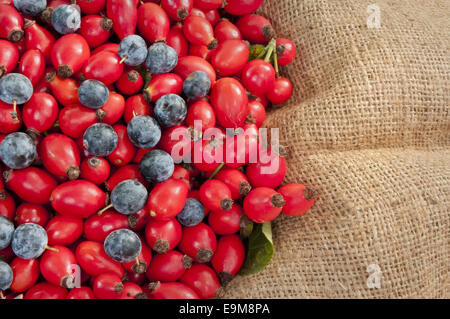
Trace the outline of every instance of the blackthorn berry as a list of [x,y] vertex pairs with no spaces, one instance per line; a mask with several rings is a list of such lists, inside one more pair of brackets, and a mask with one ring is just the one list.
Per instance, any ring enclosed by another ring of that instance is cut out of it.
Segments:
[[3,216],[0,216],[0,250],[7,248],[10,244],[13,236],[14,230],[14,225],[10,220]]
[[37,258],[42,255],[48,243],[48,239],[46,231],[40,226],[36,224],[30,223],[26,223],[17,227],[13,235],[11,246],[14,254],[20,258],[25,259],[32,259]]
[[137,35],[130,35],[121,40],[119,46],[118,53],[121,59],[125,59],[124,63],[131,66],[136,66],[142,64],[146,59],[148,53],[146,44],[145,40],[141,37]]
[[128,179],[121,182],[116,186],[114,188],[111,193],[111,202],[115,210],[122,214],[129,215],[133,214],[141,210],[146,204],[148,196],[147,190],[141,183],[136,180],[132,179]]
[[117,146],[118,142],[118,135],[110,125],[103,123],[96,123],[87,128],[83,136],[83,145],[89,153],[95,156],[106,156],[110,154],[114,151]]
[[104,242],[104,246],[106,254],[114,260],[121,263],[127,263],[132,261],[136,259],[139,255],[142,249],[142,245],[139,237],[135,233],[130,230],[126,229],[120,229],[112,232],[107,236]]
[[128,123],[127,130],[128,136],[134,145],[140,148],[150,148],[155,146],[159,141],[161,137],[161,131],[160,127],[155,119],[149,116],[142,115],[140,116],[136,116]]
[[83,81],[78,90],[78,96],[81,104],[89,108],[93,109],[97,109],[103,106],[107,101],[109,97],[109,91],[107,87],[100,81],[91,79]]
[[178,125],[185,119],[187,113],[187,109],[185,101],[179,96],[175,94],[168,94],[163,96],[156,102],[154,110],[155,116],[158,121],[162,126],[166,127],[170,127]]
[[0,144],[0,156],[3,162],[9,167],[13,169],[23,169],[28,167],[32,164],[36,157],[37,153],[35,144],[30,136],[22,132],[15,132],[6,136]]
[[66,5],[64,4],[57,7],[53,12],[51,16],[51,21],[54,28],[58,33],[63,34],[74,33],[80,28],[81,22],[80,8],[77,4]]
[[13,0],[14,5],[17,10],[23,13],[31,16],[35,16],[42,12],[47,6],[47,1],[45,0]]
[[33,86],[30,80],[25,76],[21,74],[17,73],[10,73],[0,78],[0,100],[8,104],[24,104],[30,99],[33,94]]
[[189,227],[198,225],[203,219],[205,215],[205,211],[204,207],[201,202],[194,198],[188,198],[183,209],[177,216],[178,221],[183,225]]
[[6,262],[2,261],[0,261],[0,291],[9,289],[12,283],[13,279],[13,272],[11,268]]
[[205,97],[208,93],[210,89],[211,83],[209,76],[205,72],[201,71],[195,71],[188,76],[184,81],[183,86],[183,91],[189,99],[199,99]]
[[151,45],[148,50],[148,54],[146,60],[146,65],[150,72],[156,74],[160,74],[167,73],[174,69],[178,62],[178,57],[176,51],[171,47],[162,42],[158,42]]
[[174,169],[174,162],[171,156],[167,152],[160,150],[152,150],[145,154],[140,163],[139,168],[142,175],[145,179],[151,182],[155,183],[159,183],[164,181],[168,179],[172,176]]

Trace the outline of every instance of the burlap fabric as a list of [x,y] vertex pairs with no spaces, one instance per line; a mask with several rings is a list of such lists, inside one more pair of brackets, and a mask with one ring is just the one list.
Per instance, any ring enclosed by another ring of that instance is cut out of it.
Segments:
[[[272,262],[264,271],[256,275],[235,278],[227,290],[228,298],[449,298],[450,130],[449,104],[450,84],[450,67],[449,1],[390,0],[266,0],[259,12],[270,18],[279,34],[294,40],[300,51],[294,64],[282,70],[295,84],[295,96],[284,108],[273,111],[268,117],[267,126],[280,128],[281,142],[289,148],[289,172],[285,182],[300,182],[314,187],[320,192],[320,199],[308,214],[300,218],[280,217],[273,225],[276,251]],[[381,28],[367,28],[367,6],[375,3],[380,7]],[[380,288],[369,288],[367,266],[376,263],[381,271]]]

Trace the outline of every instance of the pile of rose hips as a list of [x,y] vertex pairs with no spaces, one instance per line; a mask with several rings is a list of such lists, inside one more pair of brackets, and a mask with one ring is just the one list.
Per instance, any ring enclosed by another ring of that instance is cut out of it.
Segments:
[[[278,75],[278,66],[290,64],[295,55],[295,46],[290,40],[274,37],[274,29],[266,18],[253,13],[264,0],[77,0],[0,0],[0,174],[0,293],[2,298],[209,298],[221,295],[222,289],[240,269],[245,259],[245,248],[238,233],[247,218],[256,223],[270,222],[281,213],[292,216],[303,215],[315,203],[310,190],[299,183],[280,186],[286,174],[286,160],[274,150],[266,149],[268,158],[280,165],[266,173],[270,162],[262,162],[250,144],[259,142],[259,127],[263,124],[268,104],[282,104],[292,95],[291,81]],[[196,150],[204,155],[188,164]],[[224,128],[236,129],[231,136]],[[181,144],[183,152],[173,152]]]

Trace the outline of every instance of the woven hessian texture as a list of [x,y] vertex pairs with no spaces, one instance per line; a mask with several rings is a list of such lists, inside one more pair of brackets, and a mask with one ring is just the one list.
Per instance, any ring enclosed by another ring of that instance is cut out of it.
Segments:
[[[287,147],[289,170],[285,182],[300,182],[316,188],[321,196],[309,214],[299,218],[281,217],[273,223],[275,254],[273,260],[264,271],[256,275],[236,278],[227,289],[227,298],[449,298],[450,142],[450,67],[449,1],[439,1],[329,0],[266,0],[259,12],[271,20],[279,35],[293,39],[299,50],[296,61],[281,71],[294,82],[295,90],[293,99],[281,109],[273,110],[267,120],[267,126],[280,128],[281,143]],[[376,3],[381,11],[381,28],[367,28],[367,6]],[[369,264],[377,264],[381,269],[380,288],[368,288]]]

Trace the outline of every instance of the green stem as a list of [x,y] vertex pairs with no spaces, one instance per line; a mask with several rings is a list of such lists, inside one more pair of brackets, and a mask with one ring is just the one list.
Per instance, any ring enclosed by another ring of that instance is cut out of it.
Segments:
[[266,46],[264,49],[255,59],[262,59],[265,55],[267,52],[269,46]]
[[273,57],[274,63],[274,67],[277,79],[279,76],[279,71],[278,60],[278,56],[276,50],[275,48]]
[[276,49],[276,42],[273,38],[269,43],[267,47],[268,48],[267,51],[264,61],[267,62],[269,62],[271,58],[272,54]]
[[211,175],[208,179],[209,180],[213,179],[219,172],[223,167],[225,164],[223,161],[222,163],[218,165],[218,166]]

